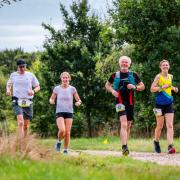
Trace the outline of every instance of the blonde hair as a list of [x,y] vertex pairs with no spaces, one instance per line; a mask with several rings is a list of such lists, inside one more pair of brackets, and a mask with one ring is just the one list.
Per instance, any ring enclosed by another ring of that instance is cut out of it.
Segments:
[[170,65],[169,61],[164,59],[161,61],[160,60],[159,67],[161,67],[161,65],[165,62],[166,62]]
[[61,73],[59,78],[61,79],[63,75],[67,75],[69,78],[70,81],[71,79],[71,75],[67,72],[63,72]]
[[129,65],[131,65],[131,58],[127,56],[121,56],[119,59],[119,65],[120,65],[122,60],[124,59],[128,60]]

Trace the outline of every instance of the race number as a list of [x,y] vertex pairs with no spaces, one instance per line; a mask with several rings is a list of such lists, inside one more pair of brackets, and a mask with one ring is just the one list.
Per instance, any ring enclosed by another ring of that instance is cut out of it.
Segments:
[[21,107],[29,107],[32,103],[32,101],[28,99],[18,99],[18,105]]
[[157,116],[162,116],[162,109],[154,108],[153,111],[156,117]]
[[121,104],[116,104],[115,109],[116,107],[116,112],[126,111],[125,110],[125,106],[124,105],[120,103]]

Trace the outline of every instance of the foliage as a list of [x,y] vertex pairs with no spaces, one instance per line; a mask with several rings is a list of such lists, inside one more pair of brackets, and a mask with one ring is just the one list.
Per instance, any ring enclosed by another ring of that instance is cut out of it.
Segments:
[[[144,82],[146,86],[146,90],[143,94],[143,98],[138,96],[136,111],[138,112],[137,123],[141,123],[142,120],[144,124],[151,132],[154,122],[154,118],[152,112],[154,95],[150,95],[149,89],[152,82],[156,74],[159,73],[159,63],[162,59],[166,59],[170,61],[171,67],[171,72],[174,76],[175,85],[180,87],[180,80],[178,79],[179,73],[180,58],[178,49],[179,45],[179,33],[180,1],[172,0],[157,0],[152,2],[145,0],[138,1],[130,0],[114,0],[114,8],[110,11],[113,22],[113,27],[116,32],[116,42],[120,47],[123,41],[124,42],[135,45],[135,50],[132,56],[133,61],[136,63],[137,69],[140,76]],[[179,110],[179,96],[175,96],[176,102],[175,108]],[[175,121],[178,124],[177,120],[180,116],[179,112],[176,112],[176,116]],[[177,128],[176,132],[179,134],[179,130]],[[175,127],[179,128],[178,125]]]

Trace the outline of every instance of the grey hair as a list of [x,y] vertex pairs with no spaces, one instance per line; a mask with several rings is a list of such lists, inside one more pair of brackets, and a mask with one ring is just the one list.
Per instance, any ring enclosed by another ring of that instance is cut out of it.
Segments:
[[119,65],[120,65],[122,60],[124,59],[128,60],[129,65],[131,65],[131,58],[127,56],[121,56],[119,59]]

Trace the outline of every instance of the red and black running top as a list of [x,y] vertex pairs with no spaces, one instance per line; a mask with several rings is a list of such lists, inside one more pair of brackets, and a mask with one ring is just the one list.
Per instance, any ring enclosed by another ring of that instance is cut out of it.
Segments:
[[[117,100],[114,102],[117,104],[119,103],[123,103],[125,105],[133,105],[134,103],[134,90],[130,90],[127,88],[128,82],[129,84],[128,80],[128,76],[129,74],[127,71],[126,73],[120,72],[120,82],[119,86],[120,92],[120,97],[115,99]],[[133,75],[135,82],[136,85],[140,83],[141,81],[138,75],[136,74],[138,73],[133,72]],[[109,82],[109,83],[113,84],[115,77],[116,73],[113,73],[108,80]]]

